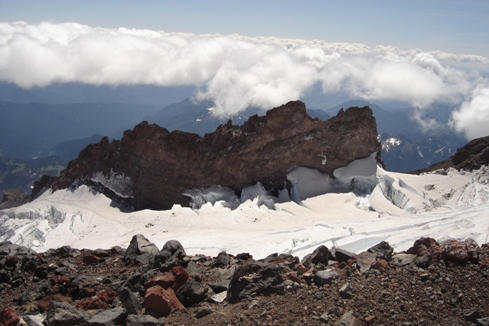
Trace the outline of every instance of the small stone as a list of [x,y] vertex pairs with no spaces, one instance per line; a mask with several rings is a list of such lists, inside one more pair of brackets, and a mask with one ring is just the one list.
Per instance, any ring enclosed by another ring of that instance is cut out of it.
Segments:
[[383,272],[387,269],[388,265],[386,260],[378,258],[372,265],[371,268]]
[[319,317],[321,321],[325,322],[326,323],[330,322],[329,321],[329,315],[326,313],[323,314]]
[[152,316],[148,315],[129,315],[126,320],[126,326],[160,326],[164,325],[164,322],[160,322],[159,320]]
[[222,302],[226,299],[227,293],[227,291],[223,291],[223,292],[218,293],[211,296],[211,300],[217,303],[221,303]]
[[423,281],[425,281],[429,280],[430,276],[430,274],[428,273],[424,273],[420,275],[420,279]]
[[207,307],[205,307],[203,308],[198,310],[195,315],[196,318],[199,319],[208,315],[212,313],[213,312],[211,308]]
[[350,283],[346,283],[340,288],[339,293],[342,298],[350,299],[352,296],[352,294],[353,288],[352,288]]
[[87,265],[98,264],[101,260],[100,258],[91,254],[87,254],[83,255],[83,263]]
[[364,318],[365,322],[370,323],[375,319],[375,316],[371,315],[369,315]]
[[465,320],[472,322],[476,322],[477,319],[481,318],[481,316],[477,310],[476,311],[472,311],[472,312],[466,315],[465,316]]

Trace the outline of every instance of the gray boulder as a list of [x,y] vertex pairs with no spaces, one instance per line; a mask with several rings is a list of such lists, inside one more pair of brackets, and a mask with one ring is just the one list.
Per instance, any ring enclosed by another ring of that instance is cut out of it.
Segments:
[[140,304],[138,299],[134,293],[130,290],[128,288],[124,288],[122,289],[121,289],[118,296],[120,301],[122,305],[126,310],[128,314],[138,314],[142,309],[141,304]]
[[326,284],[330,284],[334,281],[333,280],[337,279],[339,275],[336,271],[332,270],[326,270],[322,271],[319,271],[315,274],[314,279],[314,283],[318,286],[322,286]]
[[22,294],[18,299],[18,303],[22,305],[23,304],[28,302],[32,302],[38,300],[42,298],[48,293],[49,289],[49,285],[48,281],[43,281],[39,283],[35,283],[29,286]]
[[91,317],[91,315],[83,310],[75,307],[67,303],[61,302],[56,302],[52,301],[48,306],[46,318],[44,322],[47,326],[66,326],[81,325],[79,326],[87,325],[88,321]]
[[128,315],[126,309],[119,307],[107,310],[102,310],[94,314],[90,319],[87,326],[107,326],[124,325]]
[[394,248],[392,248],[388,242],[384,241],[383,241],[372,247],[367,250],[368,252],[377,254],[377,257],[384,260],[389,261],[392,259],[393,251],[394,253]]
[[177,297],[182,304],[186,307],[189,307],[193,305],[201,302],[205,300],[208,290],[208,288],[197,282],[192,280],[188,280],[184,285],[179,288],[176,292]]
[[159,268],[161,272],[167,271],[177,266],[186,266],[184,259],[187,255],[183,247],[179,241],[175,240],[171,240],[166,242],[162,249],[155,255],[153,267],[155,268]]
[[282,274],[283,268],[277,264],[270,264],[259,262],[250,262],[250,263],[237,267],[231,279],[227,294],[228,301],[235,302],[245,297],[259,294],[284,293],[284,287]]
[[157,247],[141,234],[138,234],[133,236],[129,246],[126,251],[124,257],[124,261],[132,261],[139,262],[143,264],[148,264],[155,256],[159,254],[159,251]]
[[165,322],[159,320],[152,316],[148,315],[129,315],[126,320],[126,326],[163,326]]

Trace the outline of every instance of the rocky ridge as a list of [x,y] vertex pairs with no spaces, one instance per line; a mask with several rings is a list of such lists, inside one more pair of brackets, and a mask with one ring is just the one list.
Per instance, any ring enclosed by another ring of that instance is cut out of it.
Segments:
[[27,248],[6,242],[0,244],[0,325],[128,325],[229,325],[489,325],[489,244],[480,246],[472,240],[451,240],[441,243],[431,238],[419,238],[407,252],[395,253],[387,242],[382,242],[359,254],[353,254],[342,249],[320,246],[302,259],[286,254],[272,254],[263,259],[257,260],[247,253],[232,255],[222,251],[216,258],[200,255],[188,256],[179,242],[174,240],[168,241],[161,250],[142,235],[135,235],[126,251],[118,246],[107,250],[80,250],[68,247],[62,247],[38,254]]
[[104,137],[99,143],[90,145],[81,151],[77,159],[71,161],[58,178],[45,176],[34,185],[33,197],[45,188],[60,189],[68,188],[74,184],[86,184],[96,187],[104,193],[138,209],[169,209],[175,204],[189,206],[189,198],[181,194],[185,190],[219,185],[230,188],[238,195],[244,187],[260,183],[268,192],[290,187],[286,176],[289,170],[298,166],[310,168],[332,175],[333,170],[377,152],[379,163],[381,146],[377,138],[376,123],[370,108],[353,107],[339,112],[336,116],[326,121],[311,118],[307,115],[304,103],[297,101],[274,108],[261,117],[254,115],[241,126],[232,125],[231,121],[218,127],[215,132],[203,136],[179,131],[171,132],[157,125],[142,122],[132,130],[125,131],[122,139],[110,142]]
[[438,163],[434,164],[427,168],[413,171],[415,173],[420,173],[438,170],[445,170],[450,168],[454,168],[458,170],[462,170],[471,171],[479,168],[482,166],[489,166],[489,136],[473,139],[464,146],[458,149],[455,154],[448,159]]

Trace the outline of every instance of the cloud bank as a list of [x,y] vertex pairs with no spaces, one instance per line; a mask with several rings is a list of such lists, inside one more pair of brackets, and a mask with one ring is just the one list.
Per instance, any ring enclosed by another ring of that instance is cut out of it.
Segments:
[[472,137],[477,137],[482,131],[473,133],[474,113],[478,122],[487,118],[488,109],[484,91],[478,85],[485,81],[476,73],[468,73],[441,62],[473,62],[484,65],[489,64],[488,58],[474,55],[461,55],[438,52],[429,53],[416,50],[403,51],[397,48],[386,46],[371,48],[364,44],[356,44],[271,38],[252,38],[236,35],[196,35],[147,30],[95,28],[74,23],[57,24],[46,22],[35,25],[24,23],[0,23],[0,81],[11,82],[23,87],[44,86],[54,83],[73,82],[114,85],[149,84],[165,86],[192,85],[197,88],[195,100],[213,100],[213,113],[220,116],[236,113],[251,105],[267,109],[301,97],[312,86],[319,83],[324,93],[345,92],[354,97],[370,100],[392,100],[408,102],[421,109],[436,101],[463,104],[452,117],[452,126]]

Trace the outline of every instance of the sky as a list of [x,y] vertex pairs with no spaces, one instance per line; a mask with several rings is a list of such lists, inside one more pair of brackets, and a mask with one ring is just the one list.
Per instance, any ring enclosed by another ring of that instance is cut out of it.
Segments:
[[447,102],[455,107],[451,122],[452,127],[465,134],[468,139],[487,135],[489,120],[489,1],[306,1],[170,1],[0,1],[0,81],[13,83],[26,88],[65,82],[117,85],[123,84],[192,85],[196,87],[195,100],[212,100],[215,104],[212,112],[221,116],[238,112],[249,105],[270,108],[298,98],[314,85],[320,84],[324,93],[347,92],[350,96],[370,100],[401,100],[423,110],[435,102]]

